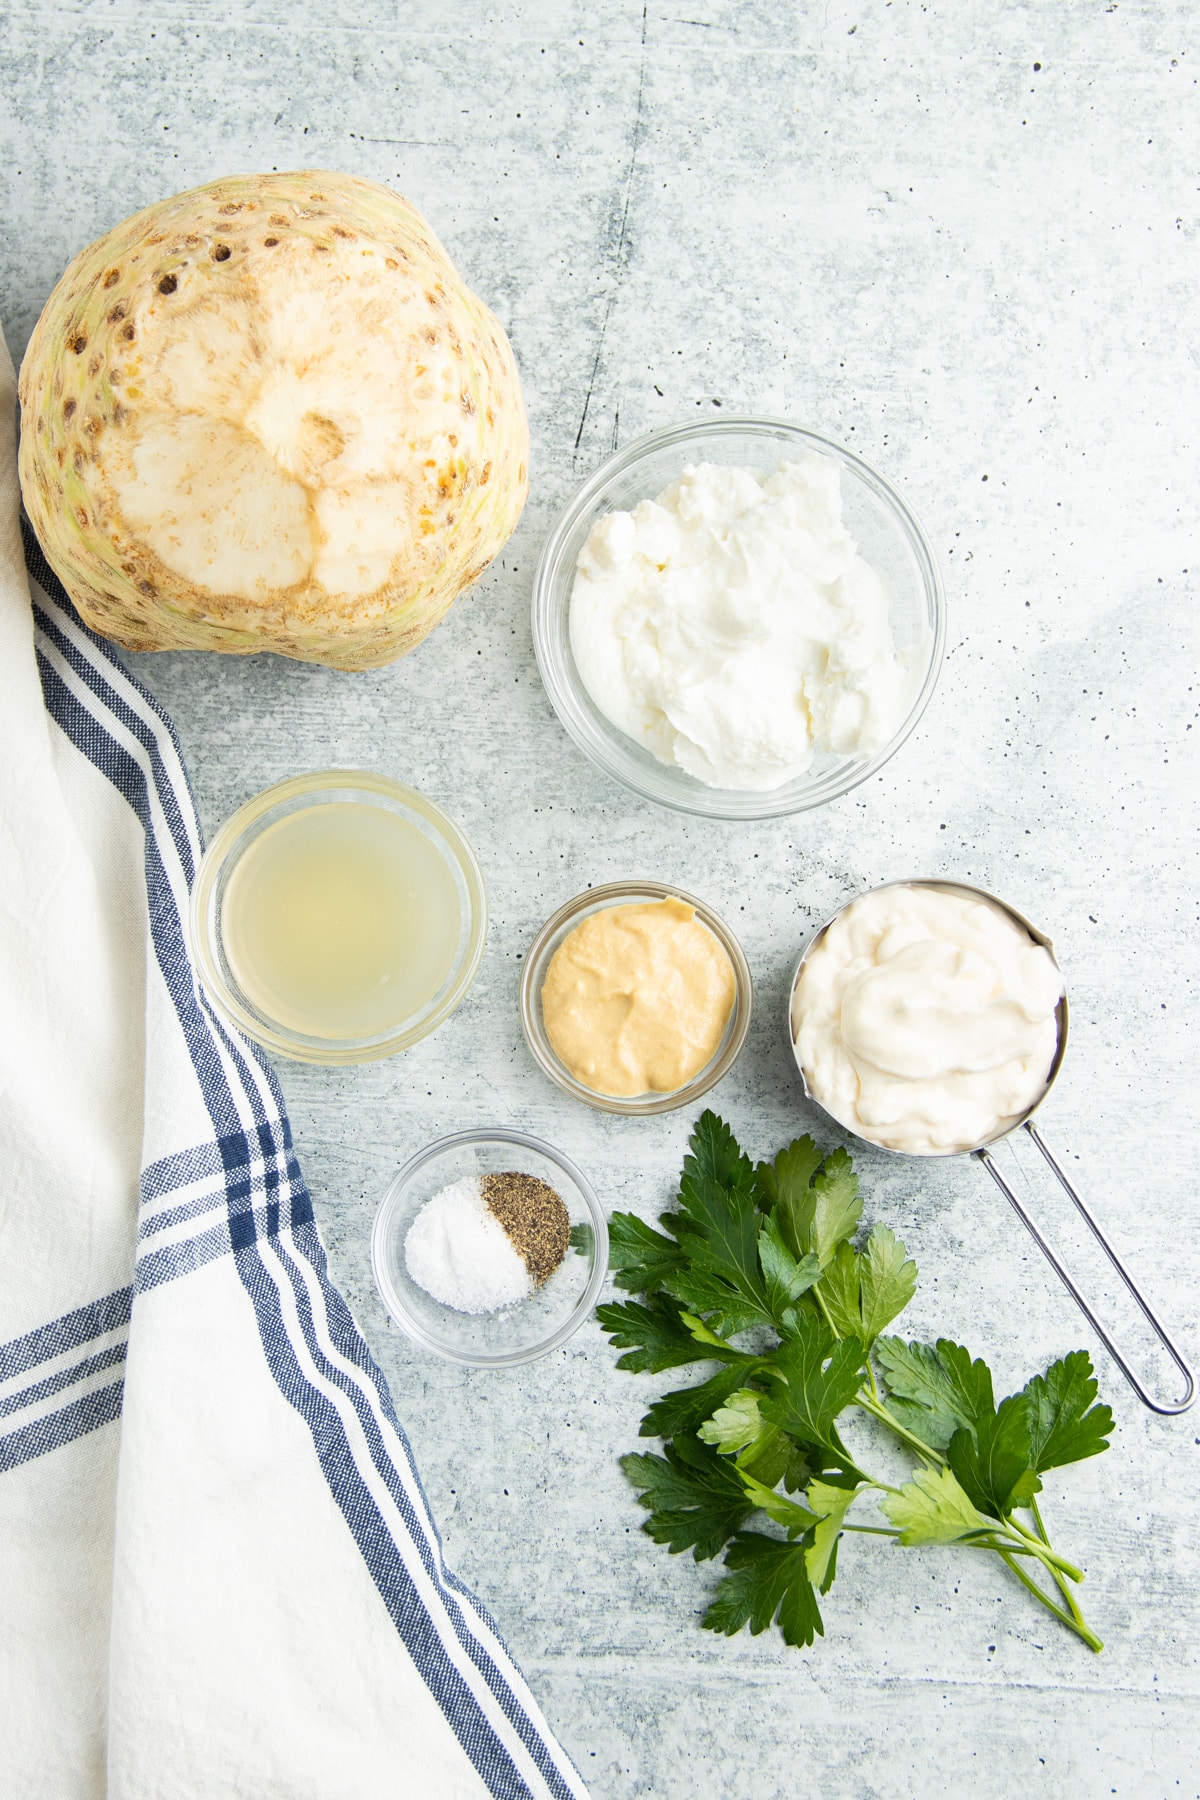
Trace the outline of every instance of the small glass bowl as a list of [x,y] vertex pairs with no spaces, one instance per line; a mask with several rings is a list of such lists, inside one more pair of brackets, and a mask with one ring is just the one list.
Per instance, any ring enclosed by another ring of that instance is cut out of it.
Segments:
[[[737,938],[720,917],[702,901],[675,886],[639,881],[606,884],[582,893],[561,907],[542,927],[525,958],[519,992],[520,1017],[528,1048],[543,1071],[566,1093],[601,1111],[636,1116],[661,1114],[693,1103],[723,1078],[739,1055],[748,1033],[753,1003],[753,984],[749,966]],[[697,918],[713,933],[729,956],[735,975],[735,1002],[722,1040],[713,1058],[685,1086],[665,1093],[652,1091],[631,1098],[599,1094],[576,1079],[557,1056],[545,1030],[540,997],[550,961],[565,937],[588,916],[612,905],[675,898],[694,908]]]
[[[597,1300],[608,1266],[608,1231],[605,1215],[595,1192],[580,1170],[561,1152],[534,1137],[516,1131],[496,1128],[463,1131],[435,1142],[412,1158],[393,1179],[376,1214],[371,1241],[372,1266],[379,1292],[390,1315],[412,1340],[460,1365],[502,1367],[529,1362],[561,1346],[589,1316]],[[438,1192],[462,1178],[511,1171],[535,1176],[556,1190],[566,1206],[574,1239],[562,1264],[529,1299],[488,1314],[464,1314],[439,1303],[410,1278],[403,1251],[409,1228],[421,1207]]]
[[[730,418],[701,425],[683,425],[646,435],[617,453],[583,484],[568,503],[544,546],[535,577],[532,610],[533,643],[546,692],[567,733],[600,768],[637,794],[675,810],[710,817],[748,820],[782,816],[816,807],[840,797],[879,770],[913,731],[932,694],[944,650],[946,605],[931,547],[912,513],[890,485],[855,454],[819,434],[784,421],[765,418]],[[841,468],[844,521],[862,556],[878,571],[891,591],[891,623],[897,650],[917,650],[924,662],[922,680],[908,713],[889,743],[869,757],[817,753],[809,771],[774,789],[759,791],[711,788],[676,766],[663,763],[617,728],[596,706],[578,673],[569,642],[569,607],[578,559],[594,523],[609,511],[630,509],[675,482],[687,465],[708,462],[746,466],[765,473],[812,451],[836,460]]]
[[[260,792],[223,823],[203,856],[192,892],[189,919],[191,950],[204,992],[223,1020],[263,1046],[293,1060],[327,1065],[355,1063],[387,1057],[409,1046],[436,1029],[460,1003],[473,982],[483,955],[487,928],[487,904],[482,875],[473,851],[456,825],[437,806],[415,790],[389,778],[365,771],[327,770],[290,778]],[[442,984],[416,1013],[375,1036],[358,1039],[328,1038],[306,1034],[267,1016],[243,991],[229,963],[222,936],[222,905],[228,882],[241,857],[259,836],[287,814],[318,804],[338,802],[365,804],[388,809],[418,829],[441,853],[458,893],[461,925],[453,962]]]

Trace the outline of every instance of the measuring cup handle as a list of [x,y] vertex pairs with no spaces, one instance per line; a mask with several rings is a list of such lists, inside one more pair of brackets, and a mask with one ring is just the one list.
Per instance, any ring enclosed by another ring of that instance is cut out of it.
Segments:
[[1029,1135],[1133,1298],[1158,1340],[1186,1381],[1183,1398],[1170,1404],[1157,1401],[1147,1391],[1080,1290],[1055,1251],[1000,1172],[987,1147],[975,1152],[1092,1326],[1142,1403],[1157,1414],[1171,1416],[1185,1412],[1194,1402],[1196,1386],[1193,1371],[1173,1343],[1100,1226],[1071,1183],[1031,1120],[1022,1127]]

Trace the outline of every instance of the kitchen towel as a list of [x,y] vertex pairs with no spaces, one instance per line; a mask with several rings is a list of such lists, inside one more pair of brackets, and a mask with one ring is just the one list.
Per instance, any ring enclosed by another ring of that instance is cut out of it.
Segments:
[[458,1800],[470,1796],[583,1798],[585,1792],[479,1601],[449,1571],[391,1395],[329,1273],[277,1084],[264,1058],[214,1017],[195,985],[183,923],[202,840],[171,723],[108,647],[83,626],[30,536],[22,543],[13,437],[14,372],[0,340],[0,1290],[0,1795],[5,1800],[375,1800]]

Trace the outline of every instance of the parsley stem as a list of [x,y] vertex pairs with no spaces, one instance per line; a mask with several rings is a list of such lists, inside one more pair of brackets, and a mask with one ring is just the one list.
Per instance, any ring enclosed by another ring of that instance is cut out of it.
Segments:
[[1048,1567],[1050,1574],[1054,1573],[1034,1547],[993,1532],[989,1535],[981,1535],[972,1539],[959,1540],[969,1547],[986,1549],[1012,1556],[1028,1557],[1038,1561],[1043,1566]]
[[1051,1572],[1068,1608],[1079,1623],[1083,1623],[1083,1617],[1077,1601],[1071,1589],[1063,1575],[1056,1569],[1052,1567]]
[[[1051,1573],[1073,1616],[1082,1624],[1083,1618],[1074,1594],[1063,1574],[1057,1567],[1051,1566]],[[1030,1509],[1041,1541],[1049,1548],[1049,1539],[1034,1496],[1030,1503]]]
[[904,1426],[891,1413],[883,1403],[861,1390],[855,1397],[855,1403],[885,1425],[915,1448],[925,1458],[932,1463],[945,1465],[945,1458]]
[[810,1290],[821,1312],[828,1327],[836,1339],[840,1341],[841,1335],[837,1330],[824,1299],[820,1291],[819,1281]]
[[1070,1629],[1076,1632],[1094,1652],[1099,1653],[1103,1648],[1103,1643],[1087,1625],[1081,1615],[1066,1612],[1053,1601],[1049,1597],[1018,1564],[1010,1552],[1001,1549],[996,1552],[1018,1578],[1049,1612]]
[[1027,1543],[1052,1572],[1059,1570],[1076,1582],[1083,1582],[1084,1573],[1053,1550],[1043,1532],[1041,1537],[1036,1537],[1025,1529],[1015,1517],[1008,1517],[1005,1521],[1007,1528]]

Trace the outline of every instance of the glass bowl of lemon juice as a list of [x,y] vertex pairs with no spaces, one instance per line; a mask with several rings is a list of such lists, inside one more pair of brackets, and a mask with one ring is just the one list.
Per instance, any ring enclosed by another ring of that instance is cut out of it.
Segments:
[[204,994],[223,1019],[265,1047],[296,1060],[328,1064],[364,1061],[391,1055],[430,1033],[454,1010],[471,985],[483,954],[487,920],[486,895],[478,863],[463,833],[436,805],[411,787],[370,772],[331,770],[294,777],[260,792],[221,826],[201,862],[190,907],[191,949]]

